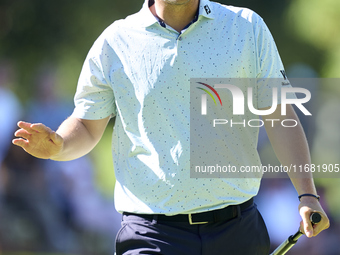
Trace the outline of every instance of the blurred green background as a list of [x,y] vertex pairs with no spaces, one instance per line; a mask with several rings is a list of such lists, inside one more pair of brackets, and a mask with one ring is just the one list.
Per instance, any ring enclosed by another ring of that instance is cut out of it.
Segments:
[[[20,117],[24,119],[29,108],[31,115],[39,115],[32,106],[37,100],[39,88],[37,84],[42,82],[41,73],[50,73],[53,77],[53,88],[54,98],[72,104],[78,77],[84,60],[89,49],[95,40],[106,27],[116,20],[138,11],[144,3],[140,0],[115,1],[111,0],[48,0],[0,0],[0,63],[4,66],[10,66],[11,72],[6,87],[14,93],[23,109]],[[265,0],[224,0],[220,3],[253,9],[264,18],[274,37],[284,64],[289,74],[296,77],[329,78],[340,78],[340,0],[285,0],[281,1]],[[313,135],[312,154],[315,163],[340,163],[340,139],[337,134],[340,126],[337,107],[339,107],[340,89],[339,81],[335,80],[318,87],[320,102],[315,111],[319,121],[311,124],[314,131]],[[111,143],[110,138],[113,125],[111,122],[109,127],[106,131],[103,138],[89,157],[94,166],[93,178],[95,191],[110,204],[113,199],[114,177],[110,148]],[[334,222],[334,232],[339,234],[340,208],[339,200],[340,188],[340,179],[316,179],[317,186],[323,191],[323,200]],[[90,231],[78,229],[74,232],[81,232],[81,237],[76,239],[82,244],[86,241],[88,245],[70,246],[69,250],[83,254],[109,254],[113,247],[113,239],[103,241],[104,232],[94,234]],[[5,251],[18,251],[26,248],[31,251],[54,250],[50,248],[40,248],[32,238],[25,236],[18,238],[18,243],[4,234],[0,235],[0,254],[29,254],[27,253],[5,253]],[[267,144],[261,148],[261,155],[265,158],[272,154]],[[320,121],[330,122],[331,129],[325,129],[319,125]],[[327,254],[340,254],[339,250],[331,250]],[[0,224],[7,225],[11,228],[11,224],[0,219]],[[328,236],[335,242],[340,239],[330,235]],[[0,176],[4,181],[7,174]],[[333,102],[324,105],[327,100]],[[327,162],[322,161],[327,157]]]

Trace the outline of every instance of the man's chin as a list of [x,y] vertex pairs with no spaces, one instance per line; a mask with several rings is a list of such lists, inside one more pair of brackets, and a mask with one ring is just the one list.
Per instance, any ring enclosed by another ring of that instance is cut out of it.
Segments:
[[161,0],[167,4],[174,5],[185,5],[189,3],[189,2],[193,0]]

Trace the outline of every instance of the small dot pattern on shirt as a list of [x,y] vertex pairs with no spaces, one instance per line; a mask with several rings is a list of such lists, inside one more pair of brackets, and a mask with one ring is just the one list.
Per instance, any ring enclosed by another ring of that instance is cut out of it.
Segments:
[[[87,119],[99,119],[112,115],[116,116],[112,140],[112,151],[117,182],[115,188],[115,203],[118,211],[145,213],[161,213],[166,214],[191,213],[215,209],[247,200],[257,193],[260,180],[255,178],[241,179],[200,179],[190,178],[190,78],[255,78],[264,77],[280,78],[283,67],[274,42],[263,20],[251,10],[218,4],[205,0],[201,0],[198,20],[189,26],[179,37],[179,33],[170,28],[161,26],[157,20],[151,13],[145,3],[141,11],[122,20],[117,21],[107,28],[94,44],[85,61],[79,80],[75,101],[76,107],[73,115]],[[269,106],[268,96],[272,89],[264,84],[257,87],[258,106]]]

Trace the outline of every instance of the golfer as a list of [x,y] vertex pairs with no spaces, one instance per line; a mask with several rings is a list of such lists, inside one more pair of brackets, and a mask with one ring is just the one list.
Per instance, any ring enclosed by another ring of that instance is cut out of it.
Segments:
[[[112,141],[112,150],[116,180],[115,191],[115,207],[123,216],[122,227],[116,237],[116,254],[160,254],[167,255],[230,254],[269,254],[269,237],[262,218],[253,202],[260,185],[260,178],[200,179],[190,178],[190,78],[249,78],[278,79],[276,83],[254,85],[253,90],[256,95],[256,104],[260,110],[271,106],[272,91],[274,87],[290,86],[271,34],[264,22],[258,15],[249,9],[227,6],[205,0],[151,0],[145,2],[141,10],[123,20],[116,21],[103,32],[89,51],[81,72],[75,97],[75,108],[73,114],[63,122],[56,132],[42,124],[18,123],[19,129],[13,142],[35,157],[63,161],[76,159],[90,152],[101,138],[110,118],[115,119]],[[291,129],[268,122],[266,128],[269,138],[282,165],[304,165],[310,163],[310,154],[301,124]],[[315,236],[330,225],[328,219],[319,203],[312,177],[307,172],[304,179],[289,175],[301,200],[299,208],[302,219],[302,229],[308,237]],[[248,164],[258,164],[256,147],[257,139],[254,132],[251,139],[229,135],[228,150],[234,153],[224,155],[231,163],[242,160]],[[313,228],[309,220],[309,216],[314,210],[322,214],[322,221]],[[298,120],[292,107],[288,105],[286,118]],[[278,109],[267,118],[273,119],[283,119]],[[223,102],[226,109],[232,106],[232,102]]]

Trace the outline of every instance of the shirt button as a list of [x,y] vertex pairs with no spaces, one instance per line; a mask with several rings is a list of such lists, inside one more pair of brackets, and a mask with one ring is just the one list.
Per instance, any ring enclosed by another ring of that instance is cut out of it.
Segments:
[[182,39],[182,37],[179,37],[178,40],[181,41]]

